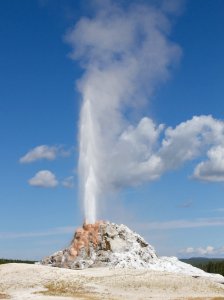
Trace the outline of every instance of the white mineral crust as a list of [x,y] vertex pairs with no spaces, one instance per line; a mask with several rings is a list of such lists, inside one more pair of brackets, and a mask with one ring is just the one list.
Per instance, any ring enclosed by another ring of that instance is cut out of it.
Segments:
[[114,223],[106,222],[99,226],[98,241],[97,248],[90,244],[88,250],[83,247],[77,257],[71,257],[70,254],[71,246],[61,251],[56,252],[52,256],[44,258],[40,263],[44,265],[74,269],[82,269],[90,267],[128,268],[143,269],[175,273],[180,273],[193,276],[209,277],[217,281],[224,282],[224,277],[220,275],[207,273],[202,270],[180,261],[175,257],[158,257],[154,248],[150,245],[138,234],[132,231],[126,226],[122,224],[118,225]]

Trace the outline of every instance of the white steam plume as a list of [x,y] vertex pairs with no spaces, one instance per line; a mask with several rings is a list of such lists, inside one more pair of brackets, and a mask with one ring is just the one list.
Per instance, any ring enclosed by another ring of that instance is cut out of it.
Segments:
[[[130,5],[124,8],[108,1],[101,1],[95,16],[91,18],[82,18],[68,34],[66,38],[73,47],[72,58],[81,60],[85,73],[78,86],[83,98],[80,122],[80,147],[79,168],[81,196],[84,202],[84,208],[86,221],[91,223],[96,221],[96,205],[108,192],[116,187],[120,178],[120,184],[133,181],[131,169],[135,167],[135,160],[146,159],[150,156],[151,146],[161,130],[163,126],[156,127],[151,120],[144,118],[135,129],[131,126],[128,116],[127,110],[131,108],[136,110],[152,93],[158,83],[167,79],[169,75],[169,68],[180,56],[180,48],[168,39],[170,28],[169,20],[162,11],[155,8],[143,5]],[[145,149],[138,149],[138,144],[132,155],[126,147],[130,146],[124,141],[129,139],[129,135],[131,131],[136,132],[136,137],[149,151],[146,158],[141,156]],[[153,160],[150,168],[153,168]]]
[[78,87],[83,99],[81,111],[79,136],[80,142],[79,170],[80,180],[80,193],[84,206],[85,218],[87,222],[91,223],[95,222],[98,211],[97,205],[112,192],[126,186],[133,186],[159,178],[166,171],[180,167],[186,162],[207,154],[208,160],[199,164],[194,171],[193,178],[210,181],[224,181],[224,122],[215,119],[211,116],[197,116],[172,128],[162,125],[156,125],[149,117],[144,117],[138,121],[137,126],[132,117],[149,99],[157,85],[168,78],[170,69],[180,56],[181,52],[180,48],[169,40],[170,24],[164,10],[142,5],[130,5],[123,8],[105,0],[98,7],[96,15],[91,18],[82,18],[67,35],[67,41],[74,47],[70,57],[80,60],[85,72],[83,78],[78,82]]

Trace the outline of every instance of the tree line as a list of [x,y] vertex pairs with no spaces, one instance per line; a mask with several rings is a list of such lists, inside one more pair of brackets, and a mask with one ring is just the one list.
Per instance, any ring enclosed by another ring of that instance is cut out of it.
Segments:
[[220,261],[216,262],[214,261],[210,261],[206,263],[195,264],[194,266],[199,268],[209,273],[215,273],[220,274],[224,276],[224,261]]
[[21,263],[34,264],[35,262],[36,261],[24,260],[9,259],[0,259],[0,264],[15,263]]

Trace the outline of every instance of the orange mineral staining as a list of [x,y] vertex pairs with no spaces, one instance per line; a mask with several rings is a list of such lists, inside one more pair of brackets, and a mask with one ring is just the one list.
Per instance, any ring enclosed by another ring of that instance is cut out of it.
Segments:
[[90,245],[91,245],[95,248],[96,248],[99,242],[99,230],[100,226],[105,222],[101,221],[97,221],[97,222],[93,224],[89,224],[85,222],[84,221],[83,227],[80,227],[76,230],[73,241],[72,241],[70,249],[70,255],[74,257],[78,256],[81,249],[85,247],[86,253],[88,253],[89,255],[90,249]]

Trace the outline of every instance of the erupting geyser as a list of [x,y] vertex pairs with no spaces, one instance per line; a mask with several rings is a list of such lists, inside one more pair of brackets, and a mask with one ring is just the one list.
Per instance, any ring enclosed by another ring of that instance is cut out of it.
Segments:
[[[142,237],[125,226],[103,221],[97,222],[99,205],[102,199],[107,197],[108,193],[116,191],[124,187],[138,184],[158,178],[165,170],[175,168],[188,160],[197,157],[201,145],[200,141],[204,138],[206,144],[210,143],[211,132],[217,137],[215,129],[206,134],[207,128],[219,128],[218,123],[210,117],[196,117],[174,129],[170,128],[166,130],[160,148],[158,147],[160,134],[164,127],[163,125],[156,126],[150,117],[144,117],[136,122],[136,110],[149,99],[158,83],[167,79],[172,64],[180,56],[180,48],[168,38],[170,30],[169,14],[162,8],[131,4],[124,8],[109,1],[98,1],[93,3],[99,6],[95,17],[81,19],[67,35],[67,41],[74,47],[71,56],[75,60],[79,59],[84,70],[84,75],[78,83],[78,88],[82,96],[83,101],[81,109],[79,129],[79,175],[81,200],[83,204],[85,221],[84,225],[76,230],[74,237],[69,247],[44,259],[41,263],[45,265],[75,269],[81,269],[91,267],[121,267],[140,268],[183,273],[200,276],[215,276],[181,262],[176,258],[158,257],[153,247],[148,244]],[[193,141],[185,138],[183,143],[182,131],[186,131],[186,126],[188,134],[193,131]],[[176,153],[175,144],[180,148],[180,152]],[[183,144],[183,149],[178,146]]]
[[77,84],[82,100],[79,129],[79,168],[80,196],[84,209],[85,222],[90,223],[95,223],[101,203],[109,194],[123,187],[135,185],[147,180],[158,178],[157,169],[161,168],[159,159],[153,153],[154,145],[163,126],[156,126],[150,118],[144,117],[136,124],[130,116],[136,115],[136,111],[145,104],[152,94],[157,84],[168,77],[171,64],[178,59],[180,52],[179,47],[168,39],[169,28],[170,24],[168,18],[163,11],[153,7],[134,4],[124,8],[108,1],[98,1],[98,10],[95,17],[81,19],[67,35],[67,40],[73,47],[71,58],[79,61],[84,70],[84,74]]
[[79,165],[80,187],[81,198],[84,205],[85,222],[91,224],[95,223],[96,219],[96,200],[98,195],[98,191],[99,185],[97,175],[97,149],[96,145],[97,141],[97,130],[96,125],[94,121],[94,114],[90,99],[85,99],[81,110],[80,127],[80,137],[79,135],[80,142],[79,149],[80,153],[79,158]]

